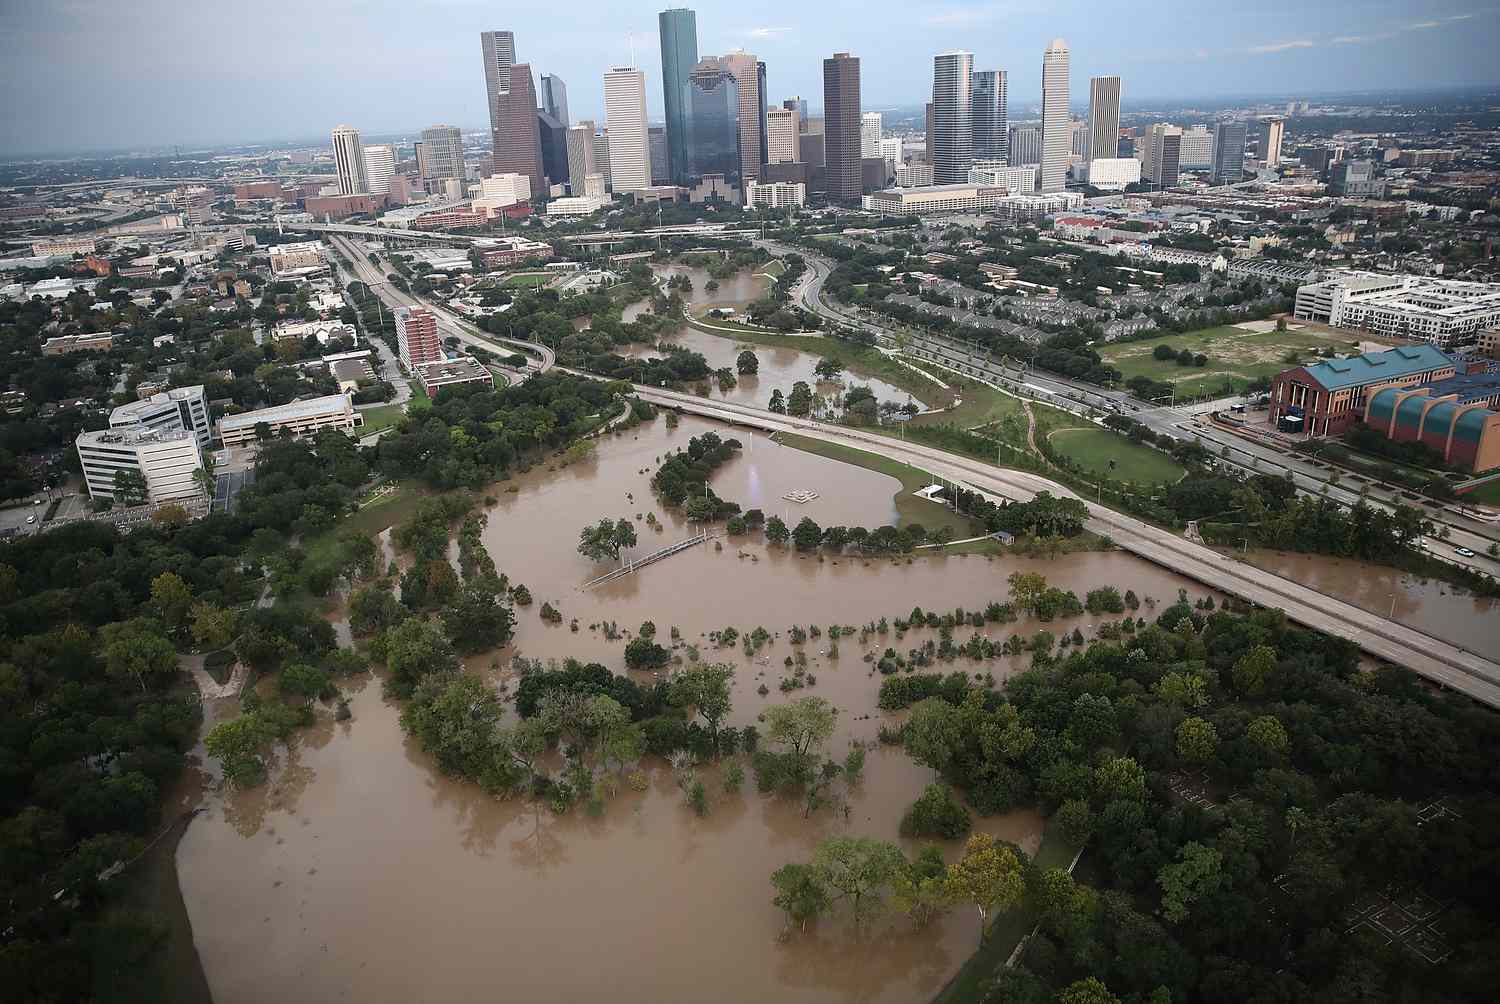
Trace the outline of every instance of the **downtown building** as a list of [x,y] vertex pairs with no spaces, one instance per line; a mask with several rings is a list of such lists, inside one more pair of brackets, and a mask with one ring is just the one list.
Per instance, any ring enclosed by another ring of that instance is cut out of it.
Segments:
[[604,79],[605,104],[607,125],[608,174],[612,189],[617,192],[639,191],[652,187],[649,157],[649,135],[646,113],[644,72],[634,67],[615,67],[606,73]]
[[461,133],[457,127],[440,124],[422,130],[418,160],[418,171],[424,186],[429,182],[451,179],[462,179],[466,173]]
[[980,160],[1009,161],[1008,80],[1006,70],[977,71],[972,74],[971,94],[972,98],[971,122],[972,132],[971,149],[973,158]]
[[752,53],[732,52],[719,58],[720,66],[735,76],[739,95],[739,121],[741,160],[740,174],[743,182],[760,179],[760,166],[766,159],[764,76],[764,66]]
[[934,56],[931,124],[932,146],[927,153],[933,166],[935,185],[966,184],[973,155],[972,96],[973,54],[965,51],[955,51]]
[[1045,193],[1065,190],[1072,142],[1069,107],[1070,52],[1064,40],[1055,38],[1045,51],[1042,75],[1042,148],[1041,153],[1040,190]]
[[353,126],[341,125],[332,130],[333,157],[339,192],[344,195],[352,195],[370,192],[366,172],[364,153],[359,132]]
[[705,57],[695,66],[689,76],[686,111],[687,131],[686,168],[682,185],[690,190],[690,198],[696,201],[727,196],[737,203],[743,203],[747,179],[743,173],[743,149],[744,135],[740,119],[742,105],[739,80],[720,57]]
[[829,201],[846,203],[860,199],[863,193],[861,156],[860,61],[848,53],[837,53],[823,61],[825,186]]
[[[666,136],[666,179],[673,184],[686,184],[688,169],[687,147],[689,126],[689,77],[699,63],[696,30],[696,13],[691,9],[674,8],[658,14]],[[659,175],[663,172],[658,168],[654,173]]]
[[1247,138],[1247,128],[1245,122],[1221,122],[1216,125],[1214,135],[1213,180],[1222,183],[1232,183],[1242,181]]
[[1091,77],[1090,84],[1090,102],[1084,153],[1086,160],[1112,160],[1118,157],[1119,126],[1121,93],[1121,78],[1117,76]]

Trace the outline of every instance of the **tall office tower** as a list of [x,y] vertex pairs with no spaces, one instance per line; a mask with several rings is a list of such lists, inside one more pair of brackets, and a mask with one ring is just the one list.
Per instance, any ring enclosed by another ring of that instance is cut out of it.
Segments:
[[741,163],[741,177],[745,183],[759,178],[760,154],[763,145],[761,124],[764,114],[764,101],[760,94],[760,72],[758,60],[753,54],[737,51],[718,58],[720,65],[734,75],[738,84]]
[[784,100],[782,104],[783,108],[796,111],[798,115],[798,125],[799,133],[806,133],[809,129],[808,109],[807,101],[799,96],[795,96]]
[[566,127],[569,123],[567,92],[565,82],[555,74],[542,74],[540,78],[540,110],[546,113]]
[[860,60],[847,53],[837,53],[823,61],[824,100],[825,172],[827,196],[832,201],[854,201],[862,196],[862,167],[860,153]]
[[757,102],[759,139],[758,161],[757,168],[768,161],[768,148],[767,117],[769,106],[766,64],[762,61],[757,61],[757,78],[758,98]]
[[[562,122],[547,111],[539,109],[536,114],[538,126],[543,170],[548,186],[565,184],[569,179],[567,140],[567,128]],[[548,195],[546,189],[533,192],[538,196]]]
[[1083,120],[1071,119],[1068,126],[1069,132],[1069,150],[1071,155],[1083,158],[1087,156],[1088,133],[1087,122]]
[[409,371],[419,364],[443,360],[444,356],[439,335],[436,316],[424,308],[413,308],[401,306],[393,311],[398,341],[399,358],[404,367]]
[[695,11],[688,9],[669,9],[658,14],[662,67],[662,80],[668,150],[668,175],[673,184],[681,183],[686,179],[688,125],[686,117],[688,78],[698,63]]
[[976,71],[972,76],[972,152],[975,159],[1009,160],[1008,129],[1008,79],[1006,70],[996,71]]
[[1284,134],[1284,122],[1280,119],[1266,119],[1256,122],[1257,152],[1258,158],[1266,168],[1274,168],[1279,165]]
[[1032,126],[1011,126],[1008,131],[1008,154],[1007,161],[1010,166],[1016,166],[1030,164],[1040,164],[1042,152],[1042,132],[1040,128]]
[[566,134],[569,186],[572,195],[581,195],[585,177],[598,173],[594,153],[594,142],[595,124],[589,120],[584,120],[567,128]]
[[903,140],[899,137],[891,137],[880,140],[879,156],[887,162],[890,171],[894,173],[895,168],[904,161]]
[[933,102],[929,101],[925,104],[924,125],[924,159],[926,163],[931,164],[935,148],[933,110]]
[[514,34],[510,31],[481,31],[481,41],[485,72],[487,93],[492,103],[494,95],[509,88],[510,84],[509,68],[516,62],[515,53]]
[[1194,126],[1183,131],[1180,154],[1180,166],[1182,170],[1207,170],[1213,166],[1213,133],[1204,126]]
[[882,135],[883,122],[881,113],[876,112],[862,113],[861,122],[861,157],[866,158],[879,156],[879,146]]
[[664,185],[669,183],[670,162],[665,126],[651,126],[648,131],[648,150],[651,167],[651,176],[653,185]]
[[515,173],[527,175],[533,192],[541,193],[546,190],[535,89],[530,64],[521,63],[508,66],[509,82],[505,89],[493,95],[491,103],[492,113],[493,173]]
[[464,174],[464,157],[461,134],[459,128],[439,124],[423,130],[418,157],[419,172],[423,181],[446,178],[462,178]]
[[932,97],[932,133],[936,149],[929,151],[936,184],[954,184],[967,182],[969,167],[973,157],[972,99],[973,55],[965,50],[935,55]]
[[686,185],[696,185],[707,176],[721,175],[725,185],[742,200],[745,190],[742,116],[743,106],[739,80],[726,64],[727,58],[708,57],[701,60],[690,73],[686,111],[688,124]]
[[593,143],[596,172],[602,176],[606,185],[612,188],[613,180],[610,161],[609,138],[607,125],[595,135]]
[[369,192],[361,139],[358,130],[349,125],[340,125],[332,131],[332,145],[339,192],[346,195]]
[[414,142],[413,149],[417,170],[418,178],[425,181],[430,175],[431,169],[425,141],[419,140]]
[[1247,134],[1246,124],[1242,122],[1221,122],[1216,125],[1213,175],[1214,181],[1225,182],[1239,182],[1243,175],[1243,165]]
[[1069,111],[1069,87],[1070,55],[1065,40],[1055,38],[1045,51],[1042,78],[1042,140],[1041,167],[1039,184],[1042,193],[1065,190],[1070,150]]
[[1118,150],[1121,87],[1121,78],[1117,76],[1103,76],[1090,78],[1090,101],[1085,156],[1089,160],[1117,158]]
[[767,124],[768,164],[796,162],[799,160],[799,116],[795,109],[779,107],[767,111]]
[[1179,179],[1183,141],[1182,129],[1166,122],[1151,125],[1137,146],[1137,157],[1142,163],[1142,178],[1164,188],[1175,186]]
[[395,172],[395,150],[390,145],[377,145],[364,148],[363,153],[367,185],[369,193],[384,195],[389,194],[391,177]]
[[634,67],[615,67],[605,74],[604,80],[610,171],[613,187],[616,192],[634,191],[651,187],[651,173],[649,161],[649,138],[646,114],[644,72]]

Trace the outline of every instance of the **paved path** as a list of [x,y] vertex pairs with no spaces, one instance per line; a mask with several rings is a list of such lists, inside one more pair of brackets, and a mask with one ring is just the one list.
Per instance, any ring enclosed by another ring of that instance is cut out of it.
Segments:
[[[1214,588],[1265,607],[1283,609],[1291,620],[1352,642],[1370,654],[1402,666],[1492,707],[1500,707],[1500,663],[1311,589],[1295,581],[1241,563],[1204,546],[1084,499],[1090,513],[1089,530],[1110,537],[1118,547]],[[645,400],[711,418],[769,431],[793,432],[830,441],[857,444],[860,449],[907,463],[919,464],[934,475],[961,483],[992,499],[1030,500],[1040,490],[1059,496],[1079,497],[1064,486],[1034,474],[995,467],[949,454],[931,447],[891,439],[852,428],[819,424],[725,401],[715,401],[639,385],[635,392]]]
[[237,695],[244,684],[247,674],[247,668],[237,661],[229,679],[223,684],[219,684],[204,668],[205,655],[199,654],[179,653],[177,657],[179,667],[193,678],[202,701],[220,699]]

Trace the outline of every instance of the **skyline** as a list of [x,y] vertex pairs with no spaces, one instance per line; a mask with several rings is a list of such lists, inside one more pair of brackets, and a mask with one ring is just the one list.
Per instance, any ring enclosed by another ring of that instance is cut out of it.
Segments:
[[[488,120],[478,35],[487,29],[515,32],[517,60],[567,83],[573,119],[603,119],[603,76],[609,68],[632,63],[645,72],[648,119],[663,121],[658,15],[668,3],[637,4],[624,13],[602,3],[581,2],[567,22],[524,8],[503,11],[476,0],[316,0],[312,4],[267,0],[252,21],[170,0],[141,0],[127,9],[93,0],[10,6],[0,13],[0,77],[12,102],[0,131],[0,156],[263,142],[322,135],[346,121],[368,135],[406,133],[442,121],[473,129]],[[700,54],[723,54],[741,47],[767,63],[771,103],[799,94],[821,112],[821,60],[837,50],[861,56],[866,78],[864,108],[918,107],[929,95],[933,55],[958,48],[973,52],[975,70],[1008,70],[1012,107],[1022,112],[1039,101],[1042,52],[1052,37],[1066,38],[1072,55],[1073,94],[1085,93],[1089,76],[1121,75],[1123,103],[1342,91],[1448,88],[1500,84],[1500,66],[1490,57],[1500,39],[1500,10],[1447,0],[1413,3],[1343,1],[1314,8],[1279,0],[1248,11],[1172,2],[1126,13],[1069,1],[1045,7],[1031,0],[923,8],[838,1],[811,9],[778,2],[749,15],[741,5],[695,3]],[[171,51],[171,70],[158,56]]]

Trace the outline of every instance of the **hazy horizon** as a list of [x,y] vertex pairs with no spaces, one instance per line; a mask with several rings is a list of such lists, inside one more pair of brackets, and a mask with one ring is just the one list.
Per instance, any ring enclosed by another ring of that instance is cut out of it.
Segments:
[[[439,121],[474,130],[488,123],[478,36],[480,30],[513,30],[518,60],[565,80],[572,117],[602,119],[602,72],[634,59],[647,75],[648,115],[659,122],[662,102],[657,17],[664,4],[634,4],[627,12],[594,0],[575,2],[564,24],[533,8],[504,10],[478,0],[266,0],[252,12],[158,0],[121,5],[95,0],[62,0],[0,9],[0,73],[10,103],[0,134],[0,157],[311,142],[345,121],[367,136],[404,135]],[[1017,118],[1038,98],[1042,49],[1056,36],[1070,43],[1073,104],[1083,107],[1090,75],[1121,75],[1124,104],[1484,87],[1500,82],[1500,9],[1444,0],[1406,3],[1348,0],[1312,5],[1270,0],[1250,10],[1168,2],[1132,10],[1067,0],[923,6],[834,0],[814,7],[776,2],[755,9],[719,2],[696,4],[700,56],[744,48],[766,62],[769,98],[802,95],[814,109],[821,107],[821,59],[837,50],[861,57],[863,104],[868,109],[919,107],[930,85],[931,55],[957,47],[975,52],[975,69],[1006,69]]]

